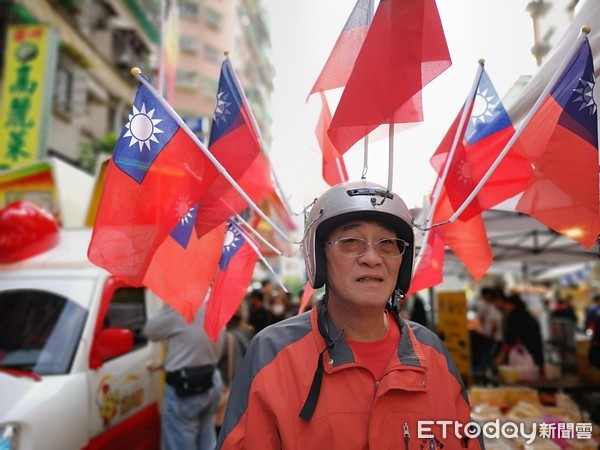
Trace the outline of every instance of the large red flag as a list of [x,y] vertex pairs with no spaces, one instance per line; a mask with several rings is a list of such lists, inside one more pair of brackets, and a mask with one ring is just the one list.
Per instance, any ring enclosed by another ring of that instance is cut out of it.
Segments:
[[417,122],[422,120],[421,89],[451,65],[451,61],[435,0],[381,0],[334,115],[328,134],[336,149],[342,154],[361,138],[382,124]]
[[557,83],[524,129],[519,139],[523,147],[523,153],[534,165],[534,172],[516,209],[533,217],[561,234],[565,234],[588,248],[595,244],[600,232],[597,115],[597,106],[593,97],[595,81],[592,55],[589,43],[586,37]]
[[[260,140],[254,128],[250,110],[238,85],[236,76],[227,58],[222,65],[217,97],[217,103],[209,143],[209,150],[255,204],[274,190],[271,178],[271,168],[268,160],[262,151]],[[248,207],[248,203],[224,177],[216,179],[201,202],[196,224],[197,231],[200,236],[219,224]]]
[[343,158],[337,151],[331,142],[327,134],[327,130],[331,121],[331,114],[325,94],[319,91],[322,103],[322,108],[315,131],[316,137],[322,152],[322,175],[324,180],[331,186],[335,185],[348,180],[348,176]]
[[357,1],[340,34],[326,62],[309,95],[320,91],[324,91],[336,88],[343,87],[348,79],[355,61],[366,36],[373,10],[373,0],[357,0]]
[[[225,223],[219,225],[199,239],[196,235],[192,216],[189,220],[183,219],[157,250],[148,269],[143,283],[157,295],[181,314],[188,323],[192,321],[197,310],[202,306],[215,275],[223,246],[223,241],[225,234]],[[185,240],[180,239],[182,234],[186,234],[189,230],[189,238]]]
[[256,251],[257,246],[246,233],[240,230],[237,225],[229,221],[226,235],[219,264],[219,269],[213,284],[207,306],[205,321],[205,328],[209,337],[216,342],[221,331],[234,314],[242,301],[250,285],[255,265],[258,259],[258,255]]
[[[190,211],[206,193],[209,186],[217,176],[217,171],[194,141],[154,96],[144,84],[140,83],[128,121],[116,145],[113,156],[108,167],[105,184],[87,256],[95,264],[104,268],[113,275],[134,286],[142,285],[148,269],[157,250],[181,221],[186,219]],[[166,274],[180,270],[176,260],[167,262],[163,268]]]
[[[464,108],[460,110],[454,122],[431,159],[431,164],[441,177],[454,141],[458,137],[457,146],[444,185],[454,211],[458,210],[483,177],[514,134],[515,130],[487,73],[483,69],[477,88],[475,98],[468,113],[468,125],[462,129],[461,135],[457,136],[458,128]],[[474,199],[460,217],[466,220],[514,196],[523,191],[531,174],[531,164],[514,148],[506,155]]]

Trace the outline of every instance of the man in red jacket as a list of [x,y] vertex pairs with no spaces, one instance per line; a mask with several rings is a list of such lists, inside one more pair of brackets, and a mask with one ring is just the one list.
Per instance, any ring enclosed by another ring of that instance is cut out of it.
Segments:
[[414,234],[409,210],[397,195],[374,183],[360,181],[340,184],[330,189],[315,201],[307,219],[303,249],[309,281],[314,288],[325,286],[325,299],[309,312],[283,321],[267,328],[255,337],[235,378],[217,448],[232,449],[438,449],[483,448],[470,427],[470,410],[464,385],[446,348],[436,335],[421,325],[402,319],[398,314],[400,302],[410,285],[414,255]]

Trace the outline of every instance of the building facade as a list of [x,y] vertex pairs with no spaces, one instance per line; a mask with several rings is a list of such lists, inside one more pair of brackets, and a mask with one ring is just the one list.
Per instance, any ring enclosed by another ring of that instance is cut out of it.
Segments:
[[[46,132],[36,151],[38,160],[50,155],[58,155],[93,174],[97,168],[97,159],[100,152],[110,153],[126,121],[138,83],[130,74],[131,68],[138,67],[157,87],[161,58],[161,13],[165,0],[0,0],[0,85],[6,98],[13,87],[7,84],[7,40],[12,38],[9,31],[17,25],[46,26],[56,38],[52,43],[55,56],[44,65],[41,77],[49,93],[44,100]],[[270,122],[268,111],[273,71],[268,58],[268,31],[260,0],[179,0],[179,51],[174,98],[168,100],[182,117],[195,119],[197,133],[207,138],[214,110],[220,67],[225,51],[229,51],[232,63],[238,72],[264,134],[268,136]],[[1,169],[11,169],[30,161],[17,157],[25,152],[14,151]],[[0,123],[7,123],[9,114],[5,108],[4,117],[0,117]],[[9,145],[5,143],[0,152],[7,155]]]

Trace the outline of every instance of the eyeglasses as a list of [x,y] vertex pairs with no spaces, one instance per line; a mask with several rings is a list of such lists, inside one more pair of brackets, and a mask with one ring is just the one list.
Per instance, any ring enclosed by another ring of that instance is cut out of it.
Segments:
[[348,256],[357,257],[363,256],[367,251],[368,247],[372,246],[377,254],[382,257],[395,257],[402,256],[409,245],[409,243],[399,238],[385,238],[373,243],[368,242],[364,239],[352,237],[346,237],[337,240],[324,242],[326,244],[333,245],[343,254]]

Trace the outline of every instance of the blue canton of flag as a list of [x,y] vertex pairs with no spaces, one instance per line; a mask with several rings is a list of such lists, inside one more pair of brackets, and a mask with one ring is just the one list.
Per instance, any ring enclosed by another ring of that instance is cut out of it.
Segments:
[[577,53],[573,63],[563,75],[551,93],[557,103],[561,105],[564,111],[560,117],[558,123],[589,142],[593,147],[598,148],[597,117],[597,106],[593,96],[595,84],[593,61],[588,43],[586,40],[584,50]]
[[219,262],[219,267],[221,271],[225,271],[230,261],[241,248],[244,244],[245,240],[238,228],[235,224],[228,220],[228,225],[223,247],[223,252],[221,258]]
[[243,116],[239,113],[242,107],[242,98],[235,81],[230,64],[226,61],[222,66],[221,74],[218,87],[217,102],[214,113],[214,119],[210,136],[210,144],[214,143],[224,135],[245,124]]
[[179,128],[179,126],[171,116],[164,109],[144,85],[140,84],[137,91],[135,100],[126,125],[115,147],[113,158],[114,164],[139,183],[142,182],[151,165]]
[[467,128],[465,132],[465,139],[469,145],[473,145],[486,137],[513,125],[505,109],[502,104],[499,96],[486,71],[483,71],[477,90],[475,102]]
[[170,234],[171,237],[180,244],[183,248],[187,248],[187,246],[194,228],[195,223],[198,212],[199,203],[196,204],[186,212]]

